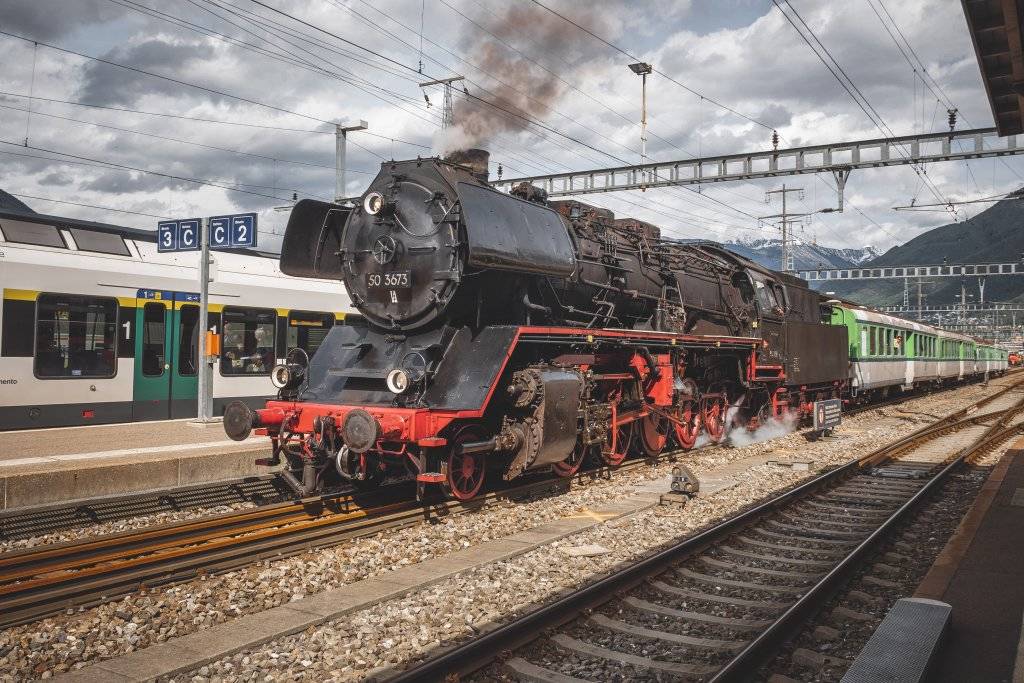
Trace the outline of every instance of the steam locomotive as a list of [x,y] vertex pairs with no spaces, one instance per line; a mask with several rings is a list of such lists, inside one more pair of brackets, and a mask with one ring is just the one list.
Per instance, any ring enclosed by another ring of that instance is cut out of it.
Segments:
[[687,450],[703,435],[712,441],[723,439],[729,419],[750,424],[808,410],[815,400],[840,396],[849,376],[846,329],[825,324],[832,310],[798,278],[772,271],[709,244],[684,244],[663,238],[656,226],[575,201],[548,201],[542,189],[523,185],[506,195],[487,185],[487,152],[473,149],[447,157],[386,162],[356,207],[306,200],[295,205],[284,237],[280,268],[290,276],[341,279],[366,324],[334,327],[311,360],[298,350],[271,373],[280,395],[258,411],[236,402],[225,409],[224,429],[232,439],[245,439],[253,429],[272,438],[273,456],[263,464],[287,463],[281,473],[300,496],[342,483],[372,488],[393,472],[414,476],[421,496],[427,486],[439,485],[451,496],[464,501],[478,495],[487,474],[509,480],[540,468],[571,477],[588,457],[614,467],[631,454],[656,455],[671,444]]

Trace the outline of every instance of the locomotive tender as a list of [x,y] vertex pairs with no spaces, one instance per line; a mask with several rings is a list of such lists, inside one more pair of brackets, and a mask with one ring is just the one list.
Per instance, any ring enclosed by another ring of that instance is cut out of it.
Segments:
[[815,400],[843,396],[850,377],[848,328],[829,324],[834,308],[800,279],[771,271],[715,246],[663,240],[657,227],[574,201],[549,202],[541,189],[523,185],[504,195],[487,185],[487,152],[471,150],[447,157],[386,162],[356,207],[304,200],[293,208],[282,247],[281,270],[292,276],[342,280],[365,326],[335,326],[311,359],[299,350],[272,372],[279,398],[258,411],[239,403],[226,407],[223,428],[232,439],[245,439],[253,429],[272,438],[274,456],[263,464],[287,463],[282,475],[301,496],[344,482],[370,488],[394,472],[414,474],[420,496],[428,484],[439,484],[452,497],[467,500],[478,494],[489,471],[508,480],[540,468],[571,477],[588,456],[615,467],[633,452],[653,456],[670,444],[690,449],[702,434],[714,442],[723,439],[729,421],[752,424],[795,412],[806,415]]

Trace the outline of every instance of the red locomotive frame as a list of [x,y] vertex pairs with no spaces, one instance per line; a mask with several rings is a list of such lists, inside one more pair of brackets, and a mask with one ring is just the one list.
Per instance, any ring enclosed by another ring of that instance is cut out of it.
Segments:
[[[484,417],[513,355],[521,345],[540,340],[574,352],[555,356],[554,365],[568,365],[582,372],[601,369],[595,380],[608,388],[610,411],[610,432],[600,453],[607,466],[619,465],[627,455],[622,439],[632,440],[632,431],[639,425],[638,441],[647,455],[654,455],[666,446],[671,434],[682,448],[692,448],[703,429],[711,441],[718,441],[725,435],[729,398],[726,392],[706,385],[688,397],[680,396],[679,387],[687,368],[676,360],[682,351],[736,358],[742,362],[744,385],[770,391],[771,414],[778,417],[791,409],[810,411],[806,386],[794,394],[786,389],[783,366],[758,363],[758,351],[766,345],[760,338],[686,335],[655,331],[519,326],[480,405],[470,409],[444,410],[420,407],[397,407],[373,404],[349,405],[273,400],[254,414],[257,433],[271,437],[275,450],[274,464],[285,447],[298,447],[306,457],[312,457],[308,441],[325,418],[342,425],[352,411],[365,411],[376,425],[377,437],[373,452],[392,459],[409,459],[419,484],[444,483],[455,498],[469,499],[479,491],[482,480],[482,448],[474,443],[453,444],[448,435],[460,420],[470,424]],[[620,412],[616,394],[629,382],[641,386],[643,400]],[[577,472],[584,457],[570,455],[565,461],[553,465],[554,472],[569,477]],[[828,386],[813,388],[813,398],[838,394],[840,381]],[[612,354],[615,359],[603,365],[600,360]]]

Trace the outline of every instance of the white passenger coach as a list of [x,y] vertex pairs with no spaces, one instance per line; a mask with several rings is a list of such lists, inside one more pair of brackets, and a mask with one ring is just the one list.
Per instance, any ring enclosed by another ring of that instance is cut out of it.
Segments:
[[[0,211],[0,430],[192,417],[197,413],[197,376],[200,335],[198,296],[198,252],[158,254],[154,232],[38,214]],[[301,347],[312,355],[333,324],[343,324],[351,311],[350,301],[340,281],[290,278],[280,272],[276,256],[249,252],[213,252],[207,329],[219,333],[223,345],[213,375],[214,414],[221,414],[226,403],[239,398],[258,407],[275,392],[268,373],[290,348]]]

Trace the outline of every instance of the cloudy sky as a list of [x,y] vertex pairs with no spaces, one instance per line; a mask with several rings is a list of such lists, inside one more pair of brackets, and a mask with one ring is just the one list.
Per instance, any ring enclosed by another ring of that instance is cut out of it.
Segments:
[[[333,122],[367,120],[368,132],[350,134],[347,191],[359,195],[383,159],[422,156],[470,142],[487,147],[506,177],[618,165],[639,161],[640,80],[626,68],[631,55],[650,62],[648,155],[657,161],[767,149],[776,128],[781,147],[880,137],[884,134],[822,64],[772,0],[588,0],[351,0],[2,0],[0,14],[0,184],[38,211],[152,229],[159,218],[258,210],[265,233],[280,232],[287,213],[272,211],[294,195],[329,199],[335,190]],[[791,0],[795,9],[894,135],[946,130],[946,100],[960,109],[959,128],[991,126],[992,120],[959,1],[947,0]],[[893,211],[892,206],[988,196],[1024,186],[1024,161],[1013,158],[931,165],[925,180],[909,167],[855,171],[847,183],[847,212],[815,216],[797,236],[832,246],[889,248],[951,218],[941,211]],[[590,196],[584,200],[660,224],[669,235],[718,239],[774,237],[777,229],[756,219],[779,209],[764,203],[765,191],[786,183],[806,190],[794,209],[810,212],[835,205],[832,176],[806,177]],[[441,90],[419,88],[419,81],[464,75],[466,91],[455,94],[456,128],[440,134]],[[958,209],[962,219],[985,208],[978,204]],[[262,246],[273,248],[277,240],[268,234]]]

